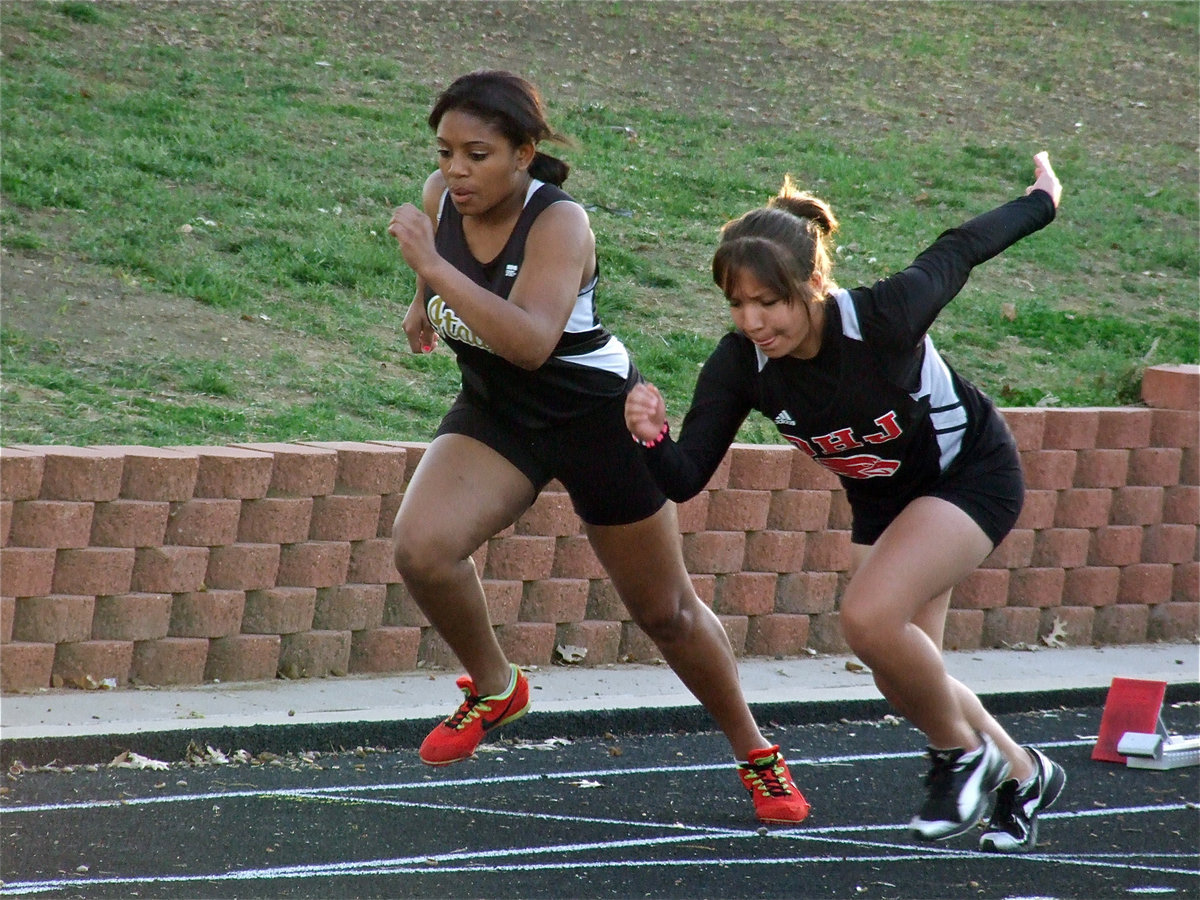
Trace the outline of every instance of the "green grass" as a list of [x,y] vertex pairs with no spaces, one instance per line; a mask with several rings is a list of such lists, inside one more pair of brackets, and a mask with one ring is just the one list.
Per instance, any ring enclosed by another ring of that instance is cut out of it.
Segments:
[[[935,326],[934,338],[953,365],[1006,405],[1121,405],[1135,402],[1146,364],[1198,361],[1195,4],[758,4],[538,3],[484,28],[469,4],[177,4],[12,2],[0,8],[3,152],[0,218],[5,252],[83,274],[42,295],[6,294],[0,322],[4,443],[206,443],[249,440],[429,438],[459,383],[450,355],[412,356],[399,326],[414,284],[385,229],[392,206],[415,199],[433,160],[425,116],[436,87],[465,69],[517,58],[545,89],[554,123],[575,141],[569,190],[590,209],[603,271],[601,315],[666,395],[673,418],[684,413],[699,366],[728,325],[728,312],[707,271],[719,225],[770,196],[786,171],[833,203],[843,222],[835,277],[845,286],[869,282],[903,266],[941,231],[1016,194],[1029,182],[1032,152],[1048,147],[1067,188],[1059,221],[982,268]],[[88,288],[80,279],[116,279],[128,295],[173,298],[206,331],[161,331],[153,344],[90,341],[69,323]],[[771,426],[752,420],[741,438],[773,441]],[[545,36],[550,32],[576,36],[560,54]],[[59,322],[50,337],[24,322]]]

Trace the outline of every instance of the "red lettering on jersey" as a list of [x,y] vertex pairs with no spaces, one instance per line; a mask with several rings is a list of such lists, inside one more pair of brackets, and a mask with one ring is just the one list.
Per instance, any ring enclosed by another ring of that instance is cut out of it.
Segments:
[[812,437],[812,441],[826,454],[834,454],[862,446],[861,442],[855,440],[852,428],[843,428],[825,435]]
[[850,478],[863,479],[874,477],[885,477],[893,475],[901,465],[897,460],[887,460],[871,455],[859,455],[851,457],[829,458],[821,458],[816,461],[839,476]]
[[803,438],[781,432],[782,436],[810,458],[815,458],[818,454]]
[[882,430],[878,433],[863,436],[863,440],[871,444],[880,444],[895,439],[901,435],[901,430],[897,424],[897,415],[893,410],[875,420],[875,424],[879,425]]

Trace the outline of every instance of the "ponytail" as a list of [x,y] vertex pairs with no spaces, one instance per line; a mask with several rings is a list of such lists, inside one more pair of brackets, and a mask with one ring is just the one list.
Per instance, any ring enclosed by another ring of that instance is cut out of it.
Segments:
[[570,170],[569,164],[555,157],[541,151],[537,151],[532,162],[529,167],[529,174],[536,179],[560,187],[565,182]]

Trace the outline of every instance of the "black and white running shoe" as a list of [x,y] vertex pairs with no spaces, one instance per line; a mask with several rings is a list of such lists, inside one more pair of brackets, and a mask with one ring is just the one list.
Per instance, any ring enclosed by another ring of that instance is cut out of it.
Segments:
[[1035,773],[1026,784],[1020,786],[1015,779],[1010,779],[999,785],[995,806],[988,824],[980,840],[981,850],[1002,853],[1022,853],[1032,851],[1037,845],[1037,815],[1055,802],[1066,783],[1066,774],[1063,768],[1034,747],[1024,747],[1034,761]]
[[1010,766],[988,735],[980,735],[982,745],[969,753],[962,749],[940,750],[929,747],[930,769],[925,779],[927,798],[919,812],[910,822],[910,827],[918,839],[929,841],[943,840],[965,833],[974,827],[984,815],[990,795],[1006,777]]

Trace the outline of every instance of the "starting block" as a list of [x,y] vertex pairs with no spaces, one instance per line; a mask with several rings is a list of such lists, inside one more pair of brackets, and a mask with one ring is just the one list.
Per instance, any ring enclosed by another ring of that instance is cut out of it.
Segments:
[[1200,736],[1186,738],[1170,735],[1161,719],[1161,710],[1167,682],[1114,677],[1112,681],[1102,716],[1099,735],[1091,755],[1093,760],[1123,763],[1132,768],[1164,770],[1200,764]]

